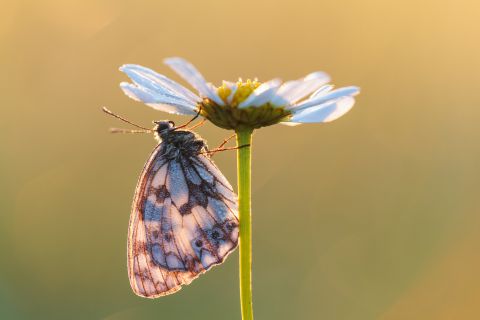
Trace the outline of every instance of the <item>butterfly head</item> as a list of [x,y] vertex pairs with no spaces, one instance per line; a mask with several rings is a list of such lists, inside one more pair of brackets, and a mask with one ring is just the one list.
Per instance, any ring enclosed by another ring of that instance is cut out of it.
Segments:
[[154,121],[155,126],[154,129],[156,135],[162,139],[170,132],[175,128],[175,123],[172,121],[160,120],[162,121]]

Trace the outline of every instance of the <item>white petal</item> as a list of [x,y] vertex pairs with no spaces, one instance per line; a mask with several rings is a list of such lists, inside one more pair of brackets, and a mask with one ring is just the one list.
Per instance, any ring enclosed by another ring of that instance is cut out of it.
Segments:
[[290,103],[288,104],[292,104],[303,98],[319,88],[330,81],[330,77],[326,73],[320,72],[315,72],[308,75],[302,79],[291,81],[286,82],[278,91],[278,95],[282,97]]
[[276,93],[272,98],[271,97],[270,103],[275,106],[282,107],[289,106],[290,104],[290,102],[282,96],[280,95],[278,95],[278,89]]
[[336,100],[330,101],[320,105],[311,107],[303,110],[299,112],[294,113],[289,122],[296,123],[308,123],[329,122],[334,120],[342,116],[348,112],[353,106],[355,102],[355,98],[348,96]]
[[180,98],[176,96],[165,94],[160,94],[149,89],[144,87],[140,87],[134,84],[123,82],[120,85],[121,88],[127,96],[137,101],[143,102],[157,110],[175,114],[192,115],[196,114],[196,104]]
[[332,90],[335,87],[332,85],[324,85],[314,92],[309,98],[310,99],[311,99],[318,96],[324,95]]
[[304,101],[297,105],[290,108],[290,110],[296,112],[315,106],[322,104],[330,100],[338,99],[344,97],[353,96],[359,93],[359,88],[354,86],[346,87],[337,89],[326,94],[317,94],[316,96]]
[[287,126],[290,126],[291,127],[300,125],[302,123],[287,122],[281,122],[279,123]]
[[148,68],[138,65],[128,64],[130,65],[124,65],[120,67],[120,71],[126,73],[134,83],[141,87],[145,87],[150,90],[155,91],[165,92],[166,91],[171,94],[179,96],[194,103],[195,103],[201,100],[200,98],[189,90],[184,87],[176,82]]
[[190,63],[184,59],[176,57],[164,59],[164,62],[200,93],[201,96],[209,98],[215,102],[220,105],[224,105],[224,103],[217,94],[213,86],[209,85],[199,71]]
[[267,82],[263,83],[250,94],[243,102],[238,105],[239,108],[246,108],[252,106],[260,106],[270,101],[275,95],[277,91],[281,84],[281,79],[274,79]]
[[220,98],[218,94],[217,95],[218,88],[216,87],[211,83],[207,83],[207,87],[209,91],[207,95],[205,96],[217,103],[218,105],[223,106],[225,105],[224,101]]
[[227,99],[228,104],[231,104],[233,100],[233,98],[238,88],[237,84],[232,82],[227,81],[223,81],[225,85],[229,88],[230,88],[231,92]]

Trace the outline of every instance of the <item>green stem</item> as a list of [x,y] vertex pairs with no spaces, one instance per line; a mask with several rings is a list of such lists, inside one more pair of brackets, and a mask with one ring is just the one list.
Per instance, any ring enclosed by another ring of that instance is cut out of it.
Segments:
[[251,223],[251,154],[252,130],[236,131],[237,137],[237,146],[248,146],[237,149],[237,175],[239,203],[239,218],[240,224],[239,247],[240,254],[239,259],[240,298],[241,304],[242,320],[253,320],[252,293],[252,246]]

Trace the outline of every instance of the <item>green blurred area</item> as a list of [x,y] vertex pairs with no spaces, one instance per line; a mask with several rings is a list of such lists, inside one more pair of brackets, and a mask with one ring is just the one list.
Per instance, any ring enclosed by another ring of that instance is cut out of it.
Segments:
[[[108,127],[123,125],[99,112],[102,104],[140,124],[167,118],[182,123],[186,118],[162,114],[125,97],[117,85],[127,79],[117,69],[124,63],[142,64],[179,80],[161,61],[168,56],[182,56],[192,61],[212,83],[249,77],[295,79],[317,69],[330,73],[336,86],[357,85],[363,89],[352,112],[334,123],[294,127],[274,126],[255,132],[253,157],[254,305],[257,319],[393,320],[402,319],[480,319],[480,297],[479,140],[480,98],[480,5],[473,1],[314,1],[302,0],[286,3],[275,1],[61,1],[2,1],[0,16],[0,111],[0,319],[240,319],[237,273],[237,254],[175,295],[152,301],[136,297],[129,288],[126,266],[126,235],[129,211],[137,176],[156,141],[148,135],[108,135]],[[223,173],[235,184],[235,153],[224,153],[214,156]],[[206,124],[197,131],[214,147],[230,133]]]

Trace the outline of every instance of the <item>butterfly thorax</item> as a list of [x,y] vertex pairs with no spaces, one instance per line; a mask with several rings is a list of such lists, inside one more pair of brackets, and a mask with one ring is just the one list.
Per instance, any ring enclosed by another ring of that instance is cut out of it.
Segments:
[[167,123],[163,121],[161,122],[157,122],[157,126],[155,128],[155,136],[161,143],[161,151],[166,158],[173,159],[182,156],[189,157],[193,155],[197,155],[206,149],[206,142],[193,132],[188,130],[176,130],[171,122]]

